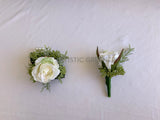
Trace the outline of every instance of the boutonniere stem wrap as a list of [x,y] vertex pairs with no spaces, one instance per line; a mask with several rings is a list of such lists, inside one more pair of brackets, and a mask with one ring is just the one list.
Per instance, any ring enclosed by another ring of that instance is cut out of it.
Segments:
[[45,87],[48,90],[50,90],[50,82],[53,80],[58,79],[62,84],[62,80],[61,79],[65,77],[66,71],[66,69],[64,65],[64,62],[67,58],[68,60],[67,52],[64,54],[60,53],[60,51],[55,51],[48,47],[44,47],[46,48],[40,48],[36,49],[32,52],[31,52],[29,56],[30,60],[29,67],[28,66],[28,71],[32,81],[35,82],[39,82],[43,84],[42,90],[42,92]]
[[128,61],[129,59],[128,60],[128,55],[132,54],[132,53],[134,50],[134,48],[131,48],[130,44],[129,47],[127,49],[123,49],[119,52],[110,51],[112,52],[107,51],[103,51],[99,52],[98,48],[98,46],[96,51],[97,57],[98,59],[101,67],[99,69],[102,76],[103,77],[105,78],[106,82],[105,82],[107,87],[108,97],[111,97],[111,81],[112,77],[119,75],[124,75],[125,73],[124,69],[122,65],[122,63]]

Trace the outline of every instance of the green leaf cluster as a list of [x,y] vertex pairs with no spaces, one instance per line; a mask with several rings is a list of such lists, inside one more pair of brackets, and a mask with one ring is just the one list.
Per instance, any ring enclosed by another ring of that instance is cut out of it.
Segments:
[[107,77],[105,76],[110,77],[111,77],[111,78],[118,75],[124,75],[125,73],[124,68],[123,70],[123,66],[120,65],[116,67],[117,68],[112,71],[109,69],[106,68],[108,67],[103,67],[99,68],[100,72],[102,77]]
[[131,48],[130,44],[129,47],[126,49],[124,49],[122,56],[120,60],[120,64],[121,63],[125,62],[129,60],[128,57],[129,55],[133,54],[134,48]]
[[116,67],[116,69],[108,73],[107,76],[113,77],[119,75],[124,75],[125,73],[123,66],[120,65]]
[[65,66],[60,65],[59,68],[61,72],[60,73],[56,78],[57,79],[62,83],[62,80],[60,79],[65,78],[66,70]]
[[68,60],[67,52],[66,50],[65,54],[59,53],[61,52],[57,50],[55,51],[50,48],[51,47],[46,47],[44,48],[36,49],[32,52],[31,52],[29,56],[30,58],[30,62],[34,65],[35,65],[35,61],[40,57],[53,57],[58,61],[59,65],[63,65],[64,62],[67,58]]
[[[29,54],[30,62],[28,68],[28,72],[30,76],[30,78],[33,82],[37,82],[33,79],[32,72],[32,70],[35,65],[35,61],[40,57],[53,57],[57,60],[59,65],[60,73],[56,78],[57,79],[62,83],[62,80],[61,79],[65,77],[66,71],[66,69],[64,65],[64,61],[70,57],[67,56],[67,52],[66,50],[65,54],[62,54],[60,51],[56,50],[56,51],[51,49],[50,47],[46,47],[44,48],[36,49],[32,52]],[[50,85],[48,84],[50,83],[45,83],[47,84],[43,84],[43,86],[42,91],[45,88],[49,90]]]

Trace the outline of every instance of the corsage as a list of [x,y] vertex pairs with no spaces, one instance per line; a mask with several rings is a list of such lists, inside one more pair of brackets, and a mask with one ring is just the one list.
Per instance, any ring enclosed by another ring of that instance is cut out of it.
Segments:
[[111,97],[111,81],[112,77],[119,75],[124,75],[125,73],[125,71],[122,65],[122,63],[123,63],[129,60],[128,57],[128,55],[132,54],[132,53],[134,50],[134,48],[131,48],[130,44],[129,47],[125,49],[123,49],[119,52],[110,51],[112,52],[106,51],[101,51],[100,53],[97,46],[96,54],[101,67],[99,68],[101,75],[101,76],[105,78],[105,82],[107,87],[108,97]]
[[62,84],[62,80],[61,79],[65,77],[66,71],[66,69],[64,65],[64,62],[67,58],[68,60],[67,52],[64,53],[66,54],[63,54],[59,51],[57,50],[55,51],[48,47],[43,47],[45,48],[38,48],[34,50],[34,51],[29,54],[30,64],[29,62],[28,72],[30,76],[30,79],[34,82],[39,82],[43,84],[42,91],[45,89],[50,90],[50,82],[53,80],[58,79]]

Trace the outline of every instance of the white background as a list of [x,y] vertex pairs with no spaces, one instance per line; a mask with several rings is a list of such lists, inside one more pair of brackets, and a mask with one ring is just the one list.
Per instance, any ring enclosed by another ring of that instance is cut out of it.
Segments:
[[[160,75],[159,71],[160,65],[160,50],[159,46],[160,42],[160,0],[0,0],[0,59],[0,119],[3,120],[160,120]],[[38,83],[33,84],[29,79],[29,75],[27,73],[28,55],[34,48],[46,45],[51,47],[64,53],[67,49],[69,57],[95,57],[95,50],[97,45],[101,49],[107,49],[111,50],[119,49],[129,44],[136,48],[134,54],[130,56],[130,60],[123,65],[127,73],[123,76],[117,76],[112,79],[112,98],[106,97],[104,79],[100,77],[96,62],[89,63],[85,61],[81,62],[66,62],[67,72],[66,77],[61,85],[58,80],[51,83],[51,92],[46,91],[40,92],[42,85]]]

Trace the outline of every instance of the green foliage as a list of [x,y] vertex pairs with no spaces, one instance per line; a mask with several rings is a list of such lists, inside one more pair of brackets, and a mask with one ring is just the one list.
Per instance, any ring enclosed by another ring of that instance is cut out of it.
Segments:
[[125,72],[122,66],[118,65],[120,66],[115,67],[117,68],[111,72],[107,73],[107,76],[113,77],[119,75],[124,75],[125,73]]
[[134,48],[131,48],[130,44],[128,49],[124,49],[124,51],[121,58],[119,63],[121,63],[125,62],[129,60],[128,57],[128,55],[131,55],[134,50]]
[[[44,47],[46,48],[36,49],[32,52],[31,52],[29,56],[30,60],[30,62],[28,68],[28,72],[30,76],[30,78],[33,82],[37,82],[34,79],[32,75],[32,70],[35,65],[35,61],[40,57],[53,57],[57,60],[59,65],[60,73],[57,77],[56,79],[58,79],[62,84],[62,80],[60,79],[64,78],[66,73],[66,69],[64,65],[63,65],[65,60],[69,58],[67,55],[67,51],[66,50],[65,54],[59,53],[61,52],[57,50],[55,51],[48,47]],[[50,85],[48,82],[47,84],[43,84],[43,85],[42,92],[43,90],[44,89],[45,89],[49,90],[50,86]],[[44,62],[45,64],[46,60],[48,61],[46,62],[52,62],[49,58],[47,59],[45,59],[45,61],[41,61],[43,64]]]
[[107,77],[105,76],[110,77],[111,77],[111,78],[118,75],[124,75],[125,73],[125,72],[122,66],[118,65],[120,66],[115,67],[117,68],[113,70],[114,71],[108,70],[105,68],[99,68],[100,72],[102,77]]
[[63,65],[64,62],[67,58],[68,60],[67,52],[64,53],[66,54],[61,54],[60,51],[57,50],[55,51],[48,47],[46,47],[42,49],[37,49],[34,51],[30,53],[30,60],[33,65],[35,65],[35,61],[40,57],[47,57],[45,56],[49,57],[53,57],[58,61],[59,65]]
[[59,67],[60,71],[60,73],[57,77],[56,79],[58,79],[62,84],[62,80],[61,79],[65,77],[66,71],[66,70],[65,66],[60,65]]
[[102,68],[99,68],[100,72],[102,77],[106,77],[108,72],[107,73],[106,69]]

